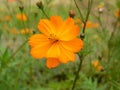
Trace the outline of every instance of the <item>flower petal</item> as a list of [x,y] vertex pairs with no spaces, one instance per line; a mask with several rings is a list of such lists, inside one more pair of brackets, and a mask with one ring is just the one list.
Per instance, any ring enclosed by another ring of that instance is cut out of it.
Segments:
[[55,33],[55,27],[54,26],[49,20],[45,19],[41,19],[38,25],[38,29],[44,34],[48,36],[52,33]]
[[60,63],[58,59],[54,58],[48,58],[46,62],[46,66],[50,69],[51,68],[57,67],[59,64]]
[[41,34],[37,34],[33,35],[31,38],[30,36],[29,43],[32,47],[39,45],[46,44],[44,43],[49,43],[49,40],[45,35]]
[[60,39],[60,40],[67,41],[74,39],[75,37],[79,35],[80,31],[79,27],[77,26],[79,25],[74,25],[74,20],[72,18],[68,18],[64,23],[63,27],[62,25],[61,28],[62,26],[61,31],[60,30],[58,35]]
[[75,39],[68,41],[61,41],[61,45],[66,49],[72,52],[79,52],[83,47],[83,41],[81,39],[75,38]]
[[59,31],[58,29],[61,28],[61,27],[63,23],[63,21],[61,17],[59,16],[51,16],[50,19],[51,23],[54,25],[56,30]]
[[39,45],[35,46],[31,49],[31,52],[30,52],[33,57],[37,59],[42,58],[46,56],[46,53],[51,46],[51,43],[49,42],[43,42]]
[[58,44],[57,42],[53,44],[49,49],[46,55],[46,57],[50,58],[51,57],[57,58],[60,54],[59,42]]
[[61,53],[59,57],[60,62],[62,63],[66,63],[70,61],[74,61],[75,59],[76,58],[74,53],[70,51],[69,51],[63,47],[62,46],[60,47]]

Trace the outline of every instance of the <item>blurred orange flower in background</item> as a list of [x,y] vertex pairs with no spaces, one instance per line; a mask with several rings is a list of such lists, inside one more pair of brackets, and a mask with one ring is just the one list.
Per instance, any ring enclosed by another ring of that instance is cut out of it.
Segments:
[[22,14],[18,14],[17,13],[16,18],[21,21],[26,21],[27,20],[27,16],[23,13]]
[[17,0],[15,0],[6,0],[9,2],[13,2]]
[[[99,26],[99,24],[98,23],[94,23],[90,21],[89,20],[86,24],[86,28],[98,28]],[[83,29],[84,25],[83,22],[81,26],[82,26]]]
[[9,15],[5,17],[5,21],[10,21],[11,17],[11,15],[10,17]]
[[75,19],[75,24],[81,24],[83,22],[78,18]]
[[99,71],[103,70],[103,68],[100,64],[98,60],[96,60],[92,62],[92,64],[97,71]]
[[117,9],[114,14],[116,16],[114,17],[120,18],[120,9]]
[[20,32],[20,34],[32,34],[33,33],[31,29],[27,28],[23,29],[21,29]]
[[42,34],[36,34],[30,37],[29,42],[30,46],[32,47],[31,52],[30,52],[33,57],[37,59],[44,58],[46,58],[47,59],[46,64],[48,68],[53,68],[57,66],[61,63],[66,63],[70,61],[75,61],[76,56],[75,53],[80,51],[83,47],[83,41],[77,37],[80,33],[80,31],[78,25],[75,25],[73,19],[69,17],[68,17],[64,22],[60,16],[52,16],[51,15],[50,20],[45,19],[41,19],[38,25],[38,28]]
[[10,33],[14,34],[18,34],[19,33],[17,29],[16,28],[12,28],[11,30],[10,28]]
[[5,26],[4,24],[2,28],[5,30],[8,30],[8,26],[5,24]]

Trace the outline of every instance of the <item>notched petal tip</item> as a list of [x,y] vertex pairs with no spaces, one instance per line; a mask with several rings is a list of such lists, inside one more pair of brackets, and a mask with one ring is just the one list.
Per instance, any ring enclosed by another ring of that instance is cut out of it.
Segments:
[[40,59],[41,58],[39,54],[35,52],[34,52],[33,48],[30,52],[30,54],[31,54],[33,58],[38,59]]
[[66,20],[66,22],[74,23],[74,19],[70,17],[69,16]]
[[50,20],[54,19],[57,20],[61,20],[63,19],[59,16],[51,16],[50,19]]
[[41,33],[47,36],[51,35],[50,34],[55,32],[56,31],[54,26],[50,20],[45,19],[41,19],[39,23],[38,24],[38,28]]
[[48,67],[49,69],[57,67],[60,63],[58,59],[56,58],[48,58],[46,62],[47,69]]

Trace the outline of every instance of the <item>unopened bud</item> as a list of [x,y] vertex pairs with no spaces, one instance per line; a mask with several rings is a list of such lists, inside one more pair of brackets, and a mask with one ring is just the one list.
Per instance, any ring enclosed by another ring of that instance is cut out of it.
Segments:
[[35,4],[39,7],[37,8],[43,9],[43,5],[42,1],[40,1]]
[[74,18],[75,14],[75,11],[71,10],[69,12],[69,16],[72,18]]
[[102,60],[102,56],[100,54],[98,57],[98,60]]
[[85,34],[83,32],[80,36],[81,39],[83,40],[85,36]]
[[24,6],[22,5],[19,6],[20,11],[23,11],[24,10]]
[[35,34],[37,32],[34,30],[32,30],[32,33]]
[[99,8],[98,11],[99,13],[103,13],[104,12],[104,8],[102,7],[103,8]]

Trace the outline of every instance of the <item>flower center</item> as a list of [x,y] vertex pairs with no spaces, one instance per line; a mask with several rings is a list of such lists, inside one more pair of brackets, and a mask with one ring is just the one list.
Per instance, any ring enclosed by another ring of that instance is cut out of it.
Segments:
[[55,34],[49,34],[51,35],[47,38],[53,43],[55,43],[59,40],[57,39]]

